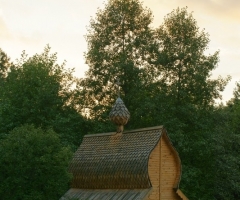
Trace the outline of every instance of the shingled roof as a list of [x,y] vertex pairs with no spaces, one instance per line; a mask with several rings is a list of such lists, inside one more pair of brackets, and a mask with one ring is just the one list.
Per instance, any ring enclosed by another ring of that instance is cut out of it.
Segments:
[[70,165],[69,170],[73,175],[72,188],[99,189],[131,189],[150,188],[151,185],[148,174],[148,161],[150,154],[160,139],[162,131],[162,127],[155,127],[148,129],[143,129],[125,132],[123,134],[109,133],[105,134],[89,135],[85,136],[81,145],[76,152]]
[[151,184],[148,172],[148,160],[151,153],[159,141],[162,133],[163,127],[159,126],[157,127],[128,131],[120,134],[115,132],[111,133],[88,135],[85,136],[81,145],[74,155],[69,167],[69,171],[73,174],[72,188],[60,199],[70,199],[74,198],[79,199],[122,199],[131,200],[144,199],[151,189]]

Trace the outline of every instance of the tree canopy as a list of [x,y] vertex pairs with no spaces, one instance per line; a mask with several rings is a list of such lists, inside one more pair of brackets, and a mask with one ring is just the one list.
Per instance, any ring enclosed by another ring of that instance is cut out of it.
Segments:
[[106,115],[118,95],[115,87],[116,77],[120,78],[121,82],[121,96],[131,112],[133,108],[134,102],[142,96],[137,91],[141,90],[143,93],[146,92],[145,86],[151,80],[149,71],[151,67],[146,60],[148,56],[148,48],[152,40],[151,41],[153,34],[149,24],[152,22],[152,13],[147,9],[143,8],[143,5],[138,0],[132,1],[124,0],[110,0],[105,6],[104,10],[98,10],[96,17],[91,20],[86,38],[88,43],[88,50],[85,55],[86,61],[90,69],[86,72],[86,77],[80,81],[79,88],[82,96],[84,96],[80,104],[82,109],[88,111],[92,118],[101,119],[106,119]]
[[59,199],[64,192],[68,189],[68,184],[71,179],[71,175],[66,171],[72,154],[69,148],[63,147],[57,134],[52,130],[44,131],[31,125],[24,125],[24,126],[16,128],[10,132],[6,138],[0,141],[0,193],[2,199],[11,200],[23,199],[21,200],[34,199],[38,200],[47,199]]
[[10,67],[11,63],[10,64],[10,59],[4,51],[2,51],[1,47],[0,50],[0,81],[7,76],[7,73]]
[[[179,119],[182,114],[181,109],[184,113],[196,109],[204,109],[213,105],[215,100],[222,97],[220,91],[223,91],[229,79],[225,78],[212,79],[211,74],[212,70],[217,67],[218,59],[218,51],[211,55],[206,55],[205,52],[208,48],[209,38],[208,34],[203,30],[201,31],[191,13],[188,13],[186,8],[175,10],[166,16],[162,25],[156,29],[151,28],[152,16],[151,12],[142,5],[139,1],[117,0],[112,0],[105,4],[105,9],[97,11],[96,18],[91,20],[86,38],[88,43],[88,50],[85,55],[89,69],[86,73],[86,77],[79,82],[78,88],[80,92],[80,96],[85,96],[80,100],[79,107],[86,112],[93,118],[98,119],[106,119],[110,108],[117,96],[115,87],[116,77],[120,78],[122,91],[121,95],[132,116],[130,128],[132,128],[147,124],[156,125],[168,120],[159,117],[160,112],[169,113],[168,109],[175,110],[174,116],[179,115]],[[137,117],[142,119],[134,121]]]
[[186,102],[203,108],[214,103],[215,100],[221,97],[220,94],[224,89],[229,79],[224,79],[220,77],[218,79],[214,79],[211,77],[211,73],[217,66],[219,60],[218,51],[211,55],[206,55],[205,51],[208,49],[209,40],[209,36],[204,30],[200,30],[195,19],[193,18],[192,13],[188,13],[187,8],[177,8],[165,17],[163,24],[156,30],[156,38],[158,45],[158,52],[156,52],[156,56],[153,62],[157,67],[160,74],[159,79],[168,87],[167,91],[175,102],[175,104],[180,106]]
[[[36,54],[29,59],[24,51],[17,64],[11,66],[5,77],[0,90],[0,135],[2,136],[6,134],[14,128],[26,124],[34,124],[34,125],[45,129],[51,127],[60,134],[62,138],[66,143],[78,145],[83,135],[81,132],[83,126],[82,122],[84,121],[82,117],[74,108],[72,104],[74,97],[74,90],[71,88],[75,80],[72,74],[73,71],[65,68],[65,62],[61,65],[57,64],[57,57],[56,53],[52,54],[50,52],[50,48],[48,45],[42,54]],[[69,119],[75,119],[77,123],[69,124]],[[70,139],[71,137],[71,141],[66,141]]]

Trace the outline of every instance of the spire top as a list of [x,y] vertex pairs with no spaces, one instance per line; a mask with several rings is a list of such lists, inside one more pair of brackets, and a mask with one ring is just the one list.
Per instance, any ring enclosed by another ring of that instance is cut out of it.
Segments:
[[121,86],[120,78],[118,76],[116,79],[117,90],[118,92],[118,97],[120,97],[120,84]]
[[123,131],[123,127],[128,121],[130,117],[130,114],[124,103],[120,97],[120,86],[121,84],[120,79],[118,76],[115,83],[117,86],[118,97],[109,115],[110,120],[115,124],[117,125],[117,133],[122,133]]

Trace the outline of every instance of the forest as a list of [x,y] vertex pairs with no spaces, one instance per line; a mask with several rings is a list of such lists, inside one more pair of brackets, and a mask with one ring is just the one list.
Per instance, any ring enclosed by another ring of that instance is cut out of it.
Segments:
[[229,76],[212,79],[212,71],[217,68],[219,61],[219,50],[212,54],[206,54],[210,40],[207,32],[199,28],[191,12],[186,8],[177,8],[164,17],[163,23],[156,28],[152,28],[153,15],[149,9],[144,7],[139,0],[108,0],[105,4],[103,9],[99,9],[94,17],[90,20],[86,39],[88,46],[84,55],[88,68],[83,79],[73,76],[74,69],[70,69],[65,63],[58,64],[57,53],[52,53],[48,44],[42,52],[29,57],[24,50],[15,63],[4,50],[0,48],[0,195],[3,200],[58,199],[68,190],[72,175],[68,173],[68,166],[73,154],[79,146],[84,135],[115,131],[115,126],[109,121],[109,113],[118,95],[116,84],[117,77],[121,82],[120,94],[131,115],[130,121],[124,129],[129,130],[160,125],[164,125],[173,144],[181,157],[182,167],[181,189],[189,199],[197,200],[231,200],[240,199],[240,122],[240,82],[236,83],[232,99],[224,104],[215,103],[221,98],[221,94],[230,80]]

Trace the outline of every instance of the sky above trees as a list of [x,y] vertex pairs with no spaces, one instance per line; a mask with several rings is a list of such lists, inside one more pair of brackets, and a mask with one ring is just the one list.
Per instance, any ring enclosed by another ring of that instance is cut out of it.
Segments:
[[[45,0],[39,1],[23,0],[19,1],[9,0],[0,0],[0,48],[10,56],[12,61],[20,57],[21,53],[24,49],[29,56],[42,51],[43,47],[49,44],[52,48],[52,52],[58,52],[59,62],[67,59],[67,67],[76,69],[76,75],[82,77],[88,68],[85,62],[83,54],[87,49],[87,44],[84,37],[87,32],[87,27],[90,23],[91,16],[94,17],[98,7],[103,8],[103,0],[72,0],[68,2],[61,0]],[[240,73],[239,69],[240,61],[240,15],[239,11],[240,7],[240,0],[203,0],[199,1],[187,0],[143,0],[143,4],[152,10],[154,16],[153,27],[157,27],[161,25],[165,16],[178,7],[188,7],[188,11],[193,12],[193,16],[197,21],[199,27],[209,33],[210,37],[209,53],[212,53],[220,49],[220,60],[218,68],[213,73],[213,77],[231,75],[233,80],[228,84],[223,95],[224,101],[229,100],[232,96],[233,89],[235,86],[235,82],[240,80]]]

